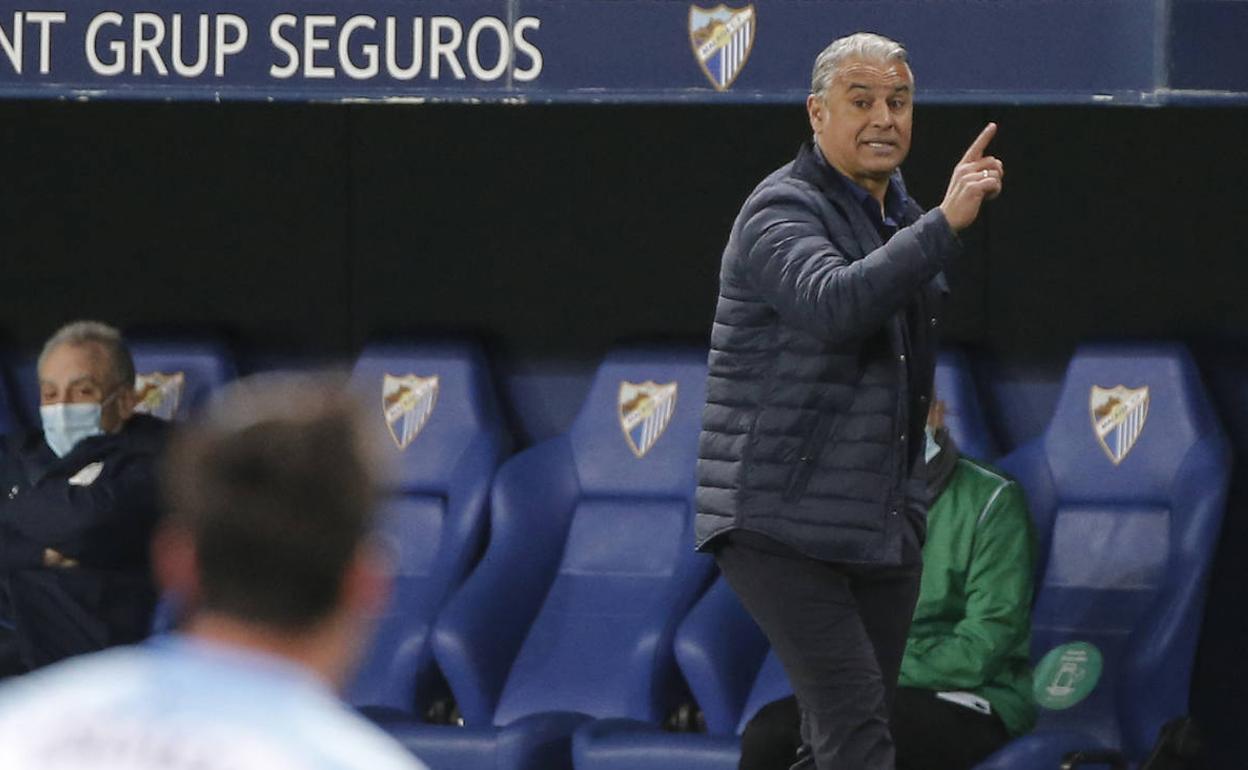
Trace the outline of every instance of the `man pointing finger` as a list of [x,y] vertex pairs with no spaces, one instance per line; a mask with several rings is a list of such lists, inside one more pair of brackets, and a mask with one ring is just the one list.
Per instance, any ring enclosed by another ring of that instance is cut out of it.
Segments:
[[700,446],[697,547],[713,552],[727,580],[765,632],[789,675],[801,708],[804,758],[795,768],[892,770],[895,758],[887,718],[918,588],[928,495],[923,450],[942,299],[947,290],[942,270],[961,251],[957,233],[974,222],[984,201],[1001,193],[1003,163],[985,153],[997,126],[987,126],[955,167],[944,202],[926,214],[907,194],[898,168],[910,149],[915,85],[904,47],[879,35],[859,33],[833,42],[816,58],[807,110],[813,135],[794,160],[770,175],[748,197],[733,227],[723,258]]

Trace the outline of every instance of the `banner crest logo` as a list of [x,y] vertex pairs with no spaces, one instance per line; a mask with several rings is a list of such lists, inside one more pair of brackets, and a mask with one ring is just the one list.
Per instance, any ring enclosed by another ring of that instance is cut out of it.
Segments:
[[718,92],[727,90],[741,73],[751,52],[755,37],[756,21],[755,6],[751,5],[738,9],[731,9],[722,4],[709,9],[691,5],[689,12],[689,33],[692,49],[699,66]]

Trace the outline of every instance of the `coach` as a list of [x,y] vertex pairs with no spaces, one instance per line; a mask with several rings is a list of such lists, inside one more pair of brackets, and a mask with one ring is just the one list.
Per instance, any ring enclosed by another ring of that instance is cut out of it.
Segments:
[[943,203],[927,214],[907,195],[898,169],[910,149],[914,81],[903,46],[879,35],[860,33],[832,42],[816,59],[807,106],[813,137],[791,162],[768,176],[747,199],[733,227],[723,258],[700,448],[697,529],[697,547],[713,551],[725,577],[763,629],[787,671],[802,710],[803,758],[795,768],[891,770],[895,757],[887,717],[918,588],[927,501],[923,437],[934,366],[941,299],[947,291],[941,269],[961,251],[957,233],[974,222],[984,200],[1000,194],[1003,163],[983,153],[997,128],[989,123],[955,168]]

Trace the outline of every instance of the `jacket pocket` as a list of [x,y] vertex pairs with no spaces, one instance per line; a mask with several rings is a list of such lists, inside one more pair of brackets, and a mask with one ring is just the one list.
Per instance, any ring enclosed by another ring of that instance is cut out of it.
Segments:
[[782,500],[789,503],[795,502],[803,496],[825,445],[843,418],[844,414],[837,414],[834,419],[821,414],[802,444],[797,462],[790,472]]

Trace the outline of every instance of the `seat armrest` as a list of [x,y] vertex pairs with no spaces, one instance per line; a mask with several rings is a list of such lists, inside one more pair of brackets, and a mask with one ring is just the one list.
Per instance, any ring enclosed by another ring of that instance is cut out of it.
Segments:
[[502,728],[498,740],[498,767],[502,770],[572,770],[572,736],[581,726],[593,720],[588,715],[569,712],[550,712],[536,714],[522,718]]
[[714,583],[681,624],[675,638],[675,653],[681,669],[697,702],[701,706],[709,734],[733,735],[745,703],[768,649],[767,641],[757,625],[740,604],[735,594],[725,581],[721,579]]
[[467,725],[477,727],[492,724],[493,714],[515,658],[556,572],[579,487],[566,439],[560,436],[510,458],[498,471],[491,495],[491,540],[478,566],[439,614],[433,629],[433,653],[446,677]]

